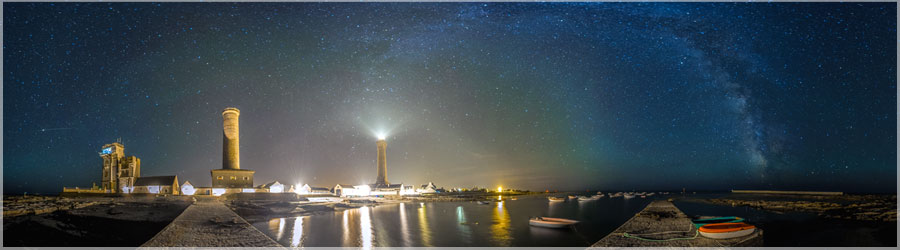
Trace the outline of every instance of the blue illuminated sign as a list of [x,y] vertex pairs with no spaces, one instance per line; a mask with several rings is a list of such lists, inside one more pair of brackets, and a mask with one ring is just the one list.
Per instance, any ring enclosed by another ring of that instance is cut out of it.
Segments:
[[103,149],[101,154],[105,155],[107,154],[111,154],[112,152],[112,147],[107,147],[109,148],[105,148]]

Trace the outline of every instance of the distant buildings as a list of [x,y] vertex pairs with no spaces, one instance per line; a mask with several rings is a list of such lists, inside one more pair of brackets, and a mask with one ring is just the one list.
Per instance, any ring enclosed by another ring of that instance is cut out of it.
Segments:
[[140,177],[141,161],[136,156],[124,156],[124,146],[119,142],[103,145],[100,155],[103,160],[101,187],[92,189],[64,188],[63,193],[102,193],[194,195],[209,195],[218,196],[230,193],[294,193],[304,195],[331,195],[343,197],[387,196],[430,194],[442,192],[431,182],[418,188],[412,185],[390,184],[387,179],[386,148],[387,144],[384,138],[379,138],[376,142],[377,154],[375,183],[362,185],[338,184],[332,188],[311,186],[307,184],[300,186],[288,185],[275,181],[255,187],[253,178],[256,171],[240,168],[239,136],[239,122],[240,110],[228,107],[222,111],[223,123],[223,149],[222,168],[210,170],[212,187],[196,187],[188,181],[179,186],[177,176],[158,176]]

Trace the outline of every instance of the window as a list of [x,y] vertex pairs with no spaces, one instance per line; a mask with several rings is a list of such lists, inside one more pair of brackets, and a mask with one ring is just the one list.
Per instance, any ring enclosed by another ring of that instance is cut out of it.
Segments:
[[249,180],[249,177],[245,177],[247,176],[243,177],[243,180]]
[[217,180],[223,180],[223,176],[217,176]]
[[234,176],[230,176],[230,180],[236,180],[236,177]]

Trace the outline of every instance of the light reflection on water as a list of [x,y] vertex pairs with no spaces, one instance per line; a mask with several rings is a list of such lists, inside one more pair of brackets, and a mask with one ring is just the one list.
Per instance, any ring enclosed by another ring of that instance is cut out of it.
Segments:
[[305,217],[296,217],[294,221],[294,222],[291,245],[293,247],[301,246],[302,241],[303,229],[303,218]]
[[372,240],[373,237],[372,226],[370,215],[370,208],[367,206],[359,208],[360,216],[360,232],[362,243],[362,247],[365,249],[370,249],[373,247]]
[[431,232],[428,226],[428,220],[426,216],[427,211],[424,203],[420,203],[420,207],[418,209],[418,217],[422,240],[422,246],[432,246],[431,241]]
[[406,207],[405,203],[400,203],[399,214],[400,218],[401,234],[403,242],[402,246],[410,246],[412,245],[410,239],[407,217],[406,212]]
[[[317,247],[355,247],[368,249],[374,247],[415,247],[436,246],[445,247],[490,246],[494,247],[511,246],[587,246],[609,233],[645,206],[650,200],[633,200],[627,201],[606,199],[587,203],[569,202],[559,202],[549,203],[545,197],[520,197],[516,200],[497,201],[495,196],[492,205],[482,205],[472,202],[447,202],[384,204],[377,206],[314,214],[299,217],[275,218],[252,224],[284,246]],[[528,225],[528,219],[534,216],[544,216],[576,219],[581,221],[576,230],[535,228]]]
[[491,227],[491,232],[493,236],[493,240],[497,242],[499,246],[509,246],[510,240],[509,230],[510,224],[510,218],[503,204],[505,202],[501,201],[496,203],[496,207],[493,212],[492,217],[493,223]]
[[464,208],[461,206],[457,206],[456,212],[457,214],[457,226],[464,243],[471,243],[471,230],[466,219]]

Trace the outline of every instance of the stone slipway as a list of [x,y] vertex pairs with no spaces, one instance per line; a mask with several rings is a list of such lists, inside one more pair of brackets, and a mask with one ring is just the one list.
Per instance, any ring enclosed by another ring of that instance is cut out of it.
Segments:
[[212,199],[202,199],[189,206],[183,213],[150,240],[145,243],[140,247],[282,247],[281,245],[258,230],[219,201]]
[[[654,201],[637,214],[611,233],[595,243],[590,247],[761,247],[763,242],[762,230],[757,228],[755,232],[747,236],[731,239],[717,240],[706,238],[698,234],[689,217],[668,201]],[[684,238],[689,239],[662,241],[649,241],[626,237],[623,233],[648,239],[661,239]]]

